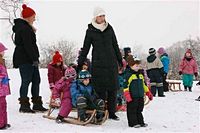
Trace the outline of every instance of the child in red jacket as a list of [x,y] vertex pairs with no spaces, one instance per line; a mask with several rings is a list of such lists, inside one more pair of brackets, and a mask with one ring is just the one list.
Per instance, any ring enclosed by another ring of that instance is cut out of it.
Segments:
[[63,63],[63,59],[61,54],[60,54],[57,50],[53,56],[52,62],[48,64],[48,80],[51,91],[54,87],[56,82],[62,78],[63,76],[64,78],[65,68],[66,68]]

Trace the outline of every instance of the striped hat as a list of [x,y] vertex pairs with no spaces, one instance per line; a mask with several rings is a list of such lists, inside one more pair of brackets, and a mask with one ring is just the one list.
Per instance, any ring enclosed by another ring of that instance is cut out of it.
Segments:
[[150,48],[149,51],[150,56],[151,55],[155,55],[156,54],[156,50],[154,48]]

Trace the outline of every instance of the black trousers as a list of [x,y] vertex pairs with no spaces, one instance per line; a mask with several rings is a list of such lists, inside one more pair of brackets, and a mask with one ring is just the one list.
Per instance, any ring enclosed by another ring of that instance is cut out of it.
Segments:
[[127,103],[127,114],[128,124],[131,128],[132,127],[135,125],[140,124],[144,124],[144,119],[142,113],[144,106],[144,99],[142,98],[134,98],[132,102],[131,100],[131,102]]
[[103,99],[105,102],[107,99],[107,107],[109,114],[114,114],[116,112],[116,108],[117,94],[117,90],[113,89],[113,90],[97,91],[96,91],[100,99]]
[[33,64],[22,64],[24,65],[20,65],[19,68],[21,79],[20,96],[22,98],[27,97],[28,93],[28,89],[31,82],[32,83],[31,86],[31,91],[32,97],[38,97],[39,95],[39,91],[40,79],[41,81],[40,77],[39,68],[34,66],[31,65]]
[[168,86],[169,86],[168,82],[166,82],[167,74],[163,76],[163,86],[164,92],[170,91],[169,90]]

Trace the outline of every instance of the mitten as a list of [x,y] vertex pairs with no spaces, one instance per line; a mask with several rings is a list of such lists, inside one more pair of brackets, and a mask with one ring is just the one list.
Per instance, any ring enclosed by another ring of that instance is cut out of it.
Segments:
[[1,84],[7,85],[8,84],[10,79],[7,78],[9,77],[3,77],[1,81],[3,83]]
[[49,84],[50,86],[51,91],[55,86],[54,83],[51,83]]
[[129,102],[134,101],[132,99],[129,91],[125,91],[124,94],[124,96],[127,102]]
[[33,61],[32,67],[33,66],[38,67],[39,66],[39,62],[37,61]]
[[61,102],[60,98],[56,98],[55,101],[55,102],[59,107],[61,103]]
[[194,73],[195,77],[198,77],[198,73]]
[[146,92],[147,97],[148,95],[149,100],[153,100],[153,96],[149,90],[148,92]]
[[182,71],[179,71],[179,75],[183,74],[182,73]]

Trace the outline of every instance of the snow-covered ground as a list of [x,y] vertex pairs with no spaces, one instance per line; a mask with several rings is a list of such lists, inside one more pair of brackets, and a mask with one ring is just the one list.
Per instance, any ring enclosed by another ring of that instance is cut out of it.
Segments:
[[[49,132],[66,132],[70,133],[85,132],[89,133],[90,132],[111,132],[116,133],[121,132],[125,133],[130,132],[134,133],[135,132],[170,132],[191,132],[200,133],[200,102],[194,100],[200,95],[200,87],[194,86],[192,92],[169,92],[165,93],[166,97],[165,98],[155,97],[153,101],[146,106],[145,106],[143,114],[145,119],[145,122],[149,124],[149,126],[145,128],[141,128],[137,129],[128,127],[127,122],[126,116],[126,112],[119,112],[116,114],[120,117],[120,121],[107,120],[103,125],[93,125],[81,126],[69,124],[58,124],[54,122],[56,121],[46,119],[42,117],[43,113],[31,114],[24,114],[18,112],[19,106],[18,102],[20,81],[19,70],[12,69],[8,70],[10,81],[11,90],[12,94],[7,97],[8,107],[8,120],[12,127],[5,131],[0,131],[1,132],[13,132],[17,133],[22,132]],[[41,89],[40,93],[43,97],[44,103],[49,101],[50,92],[48,86],[47,73],[47,69],[41,69]],[[45,103],[44,106],[49,107]],[[30,90],[29,93],[30,96]]]

